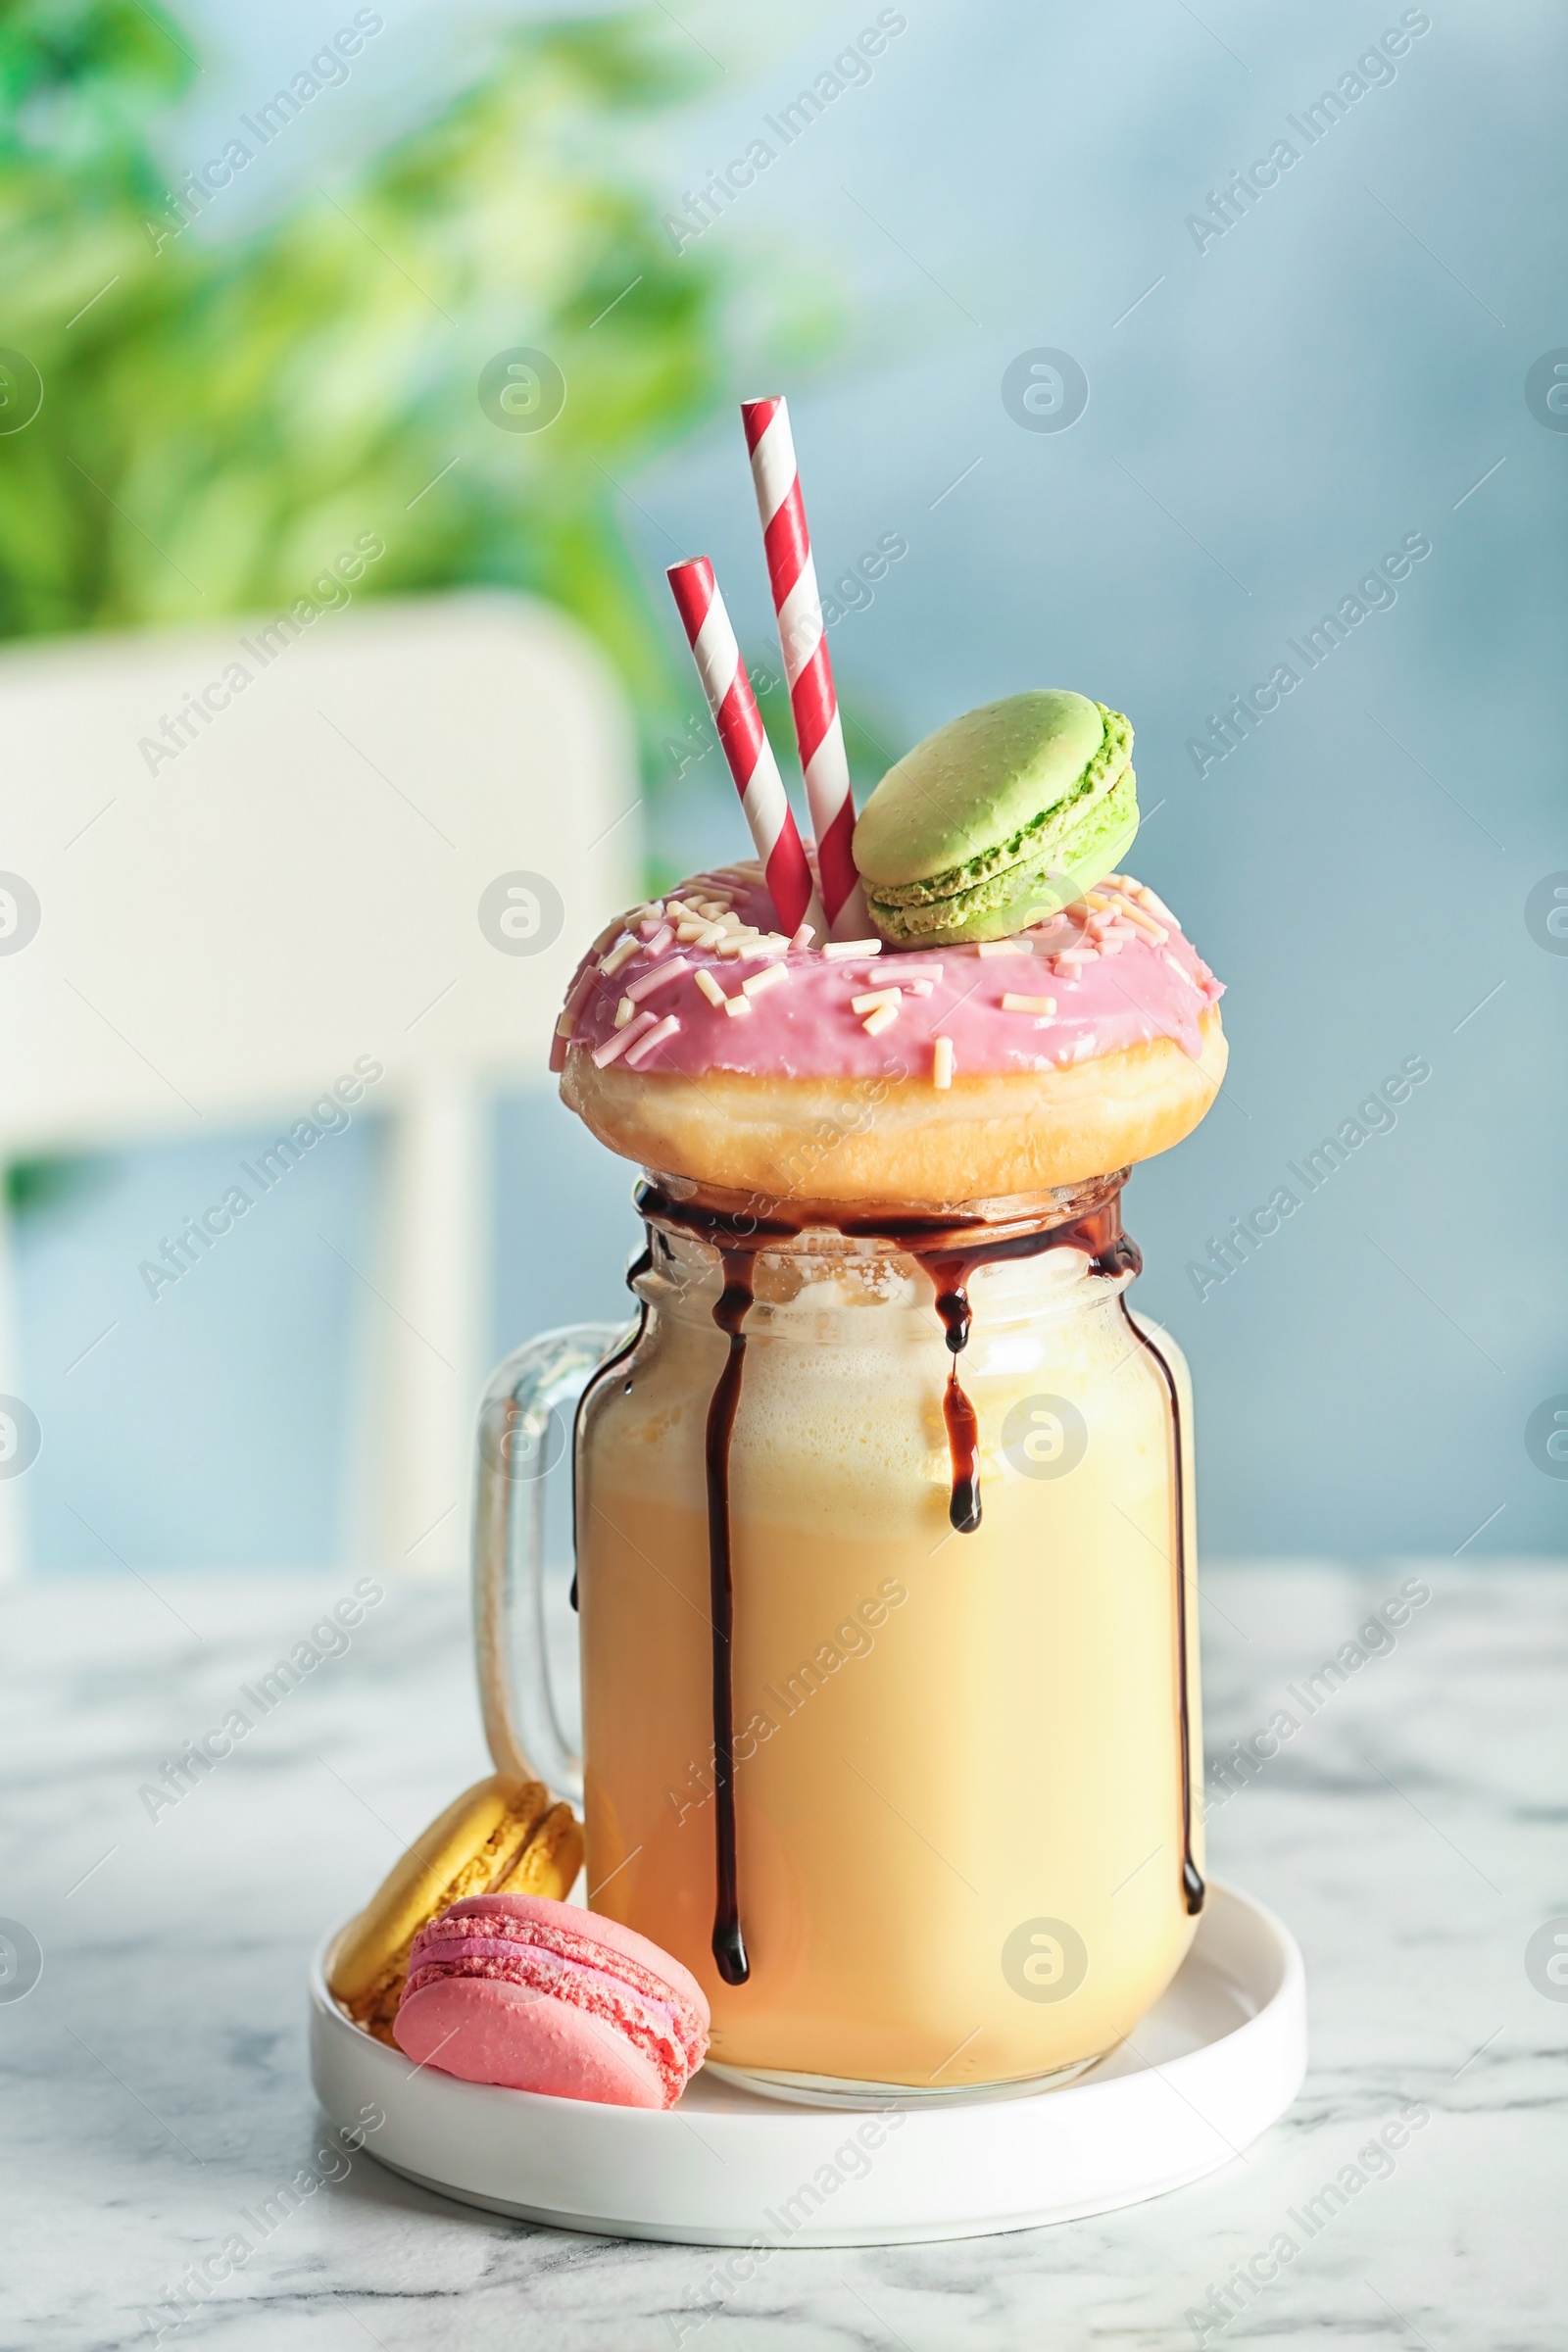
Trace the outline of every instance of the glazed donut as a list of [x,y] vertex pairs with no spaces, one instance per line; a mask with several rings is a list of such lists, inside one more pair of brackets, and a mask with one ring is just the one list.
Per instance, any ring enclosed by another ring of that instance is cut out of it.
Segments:
[[635,908],[603,935],[575,973],[552,1055],[565,1102],[610,1149],[656,1173],[764,1200],[944,1207],[1046,1192],[1128,1166],[1182,1141],[1209,1108],[1225,1072],[1227,1050],[1216,1004],[1222,988],[1152,891],[1120,874],[1049,921],[1003,942],[888,952],[878,939],[821,949],[766,930],[771,909],[759,868],[745,863],[698,875],[665,900]]

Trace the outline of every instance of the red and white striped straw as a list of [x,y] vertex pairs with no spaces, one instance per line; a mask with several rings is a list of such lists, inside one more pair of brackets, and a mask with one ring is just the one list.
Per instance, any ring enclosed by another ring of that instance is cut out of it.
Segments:
[[702,556],[668,568],[668,576],[724,755],[740,796],[781,929],[791,935],[808,918],[820,934],[824,918],[814,891],[810,869],[710,560]]
[[864,937],[871,927],[852,851],[855,815],[849,770],[786,402],[777,396],[741,404],[799,749],[815,839],[822,899],[832,937]]

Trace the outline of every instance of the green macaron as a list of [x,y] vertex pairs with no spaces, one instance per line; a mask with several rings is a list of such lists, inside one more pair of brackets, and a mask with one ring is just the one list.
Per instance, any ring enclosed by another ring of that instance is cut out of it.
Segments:
[[1125,716],[1067,689],[1034,690],[980,707],[926,737],[889,770],[866,803],[854,834],[854,856],[876,929],[891,945],[918,947],[1001,939],[1047,918],[1115,869],[1132,844],[1139,823],[1131,751],[1134,732]]

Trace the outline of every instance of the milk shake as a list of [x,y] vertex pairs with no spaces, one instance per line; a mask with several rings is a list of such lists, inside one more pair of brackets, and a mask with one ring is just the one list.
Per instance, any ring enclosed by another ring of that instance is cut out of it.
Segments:
[[[1097,1272],[1081,1248],[977,1266],[966,1285],[973,1325],[956,1366],[977,1425],[978,1528],[955,1529],[949,1353],[926,1272],[892,1246],[818,1235],[759,1257],[729,1459],[735,1834],[748,1980],[726,1984],[712,1958],[715,1815],[710,1527],[704,1499],[707,1416],[729,1348],[711,1315],[722,1282],[711,1249],[655,1221],[653,1262],[636,1280],[648,1320],[638,1347],[591,1390],[579,1431],[578,1549],[584,1666],[588,1871],[597,1906],[669,1949],[699,1976],[713,2011],[712,2059],[749,2073],[939,2095],[1060,2074],[1104,2051],[1146,2011],[1180,1963],[1196,1926],[1198,1718],[1189,1458],[1184,1458],[1187,1607],[1177,1608],[1171,1403],[1162,1372],[1121,1311],[1128,1271]],[[1190,1428],[1185,1366],[1159,1338],[1179,1390],[1184,1449]]]

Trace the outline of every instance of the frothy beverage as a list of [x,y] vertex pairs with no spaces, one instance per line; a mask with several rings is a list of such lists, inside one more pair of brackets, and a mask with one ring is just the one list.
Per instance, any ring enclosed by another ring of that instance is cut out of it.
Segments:
[[[590,1389],[579,1423],[577,1494],[590,1896],[596,1908],[651,1936],[696,1973],[713,2008],[712,2058],[748,2073],[939,2094],[1059,2075],[1110,2048],[1160,1994],[1189,1946],[1201,1894],[1193,1788],[1200,1753],[1186,1366],[1162,1334],[1154,1353],[1122,1303],[1137,1255],[1119,1236],[1113,1190],[1098,1220],[1023,1235],[1022,1253],[961,1266],[880,1240],[820,1231],[750,1254],[745,1311],[725,1310],[737,1265],[655,1213],[639,1342]],[[733,1788],[730,1867],[747,1977],[727,1984],[714,1964],[715,1851],[724,1884],[722,1667],[727,1660]],[[726,1452],[731,1642],[714,1642],[714,1408],[737,1355],[745,1348]]]

